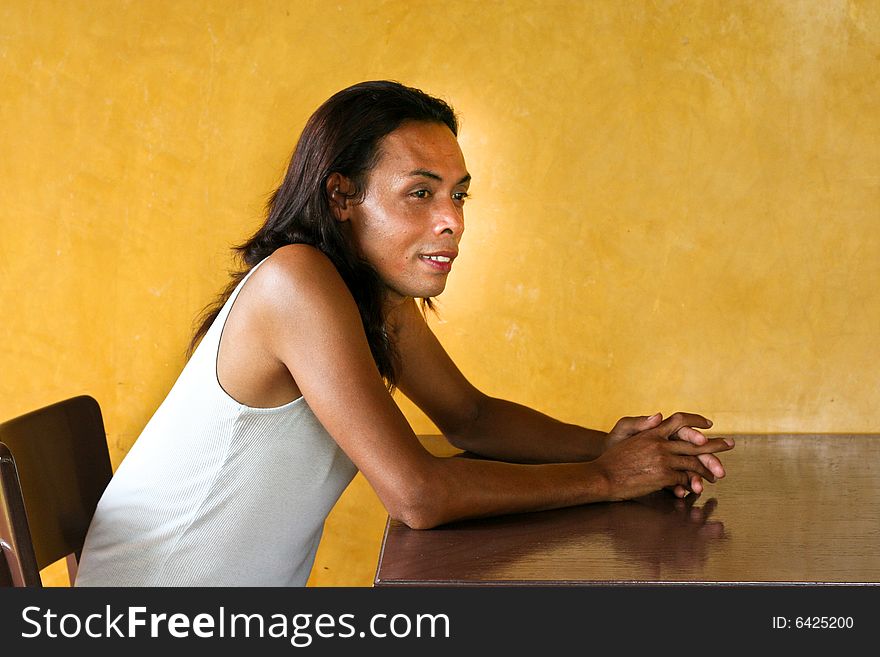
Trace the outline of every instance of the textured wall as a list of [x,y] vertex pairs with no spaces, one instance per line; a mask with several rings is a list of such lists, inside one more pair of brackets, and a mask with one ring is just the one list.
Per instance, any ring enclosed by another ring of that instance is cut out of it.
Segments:
[[[118,463],[178,374],[194,315],[224,284],[232,246],[256,226],[308,114],[333,91],[363,79],[394,78],[449,99],[462,116],[461,142],[474,180],[462,252],[441,302],[435,331],[468,376],[487,392],[531,404],[567,420],[605,429],[620,415],[692,409],[715,419],[717,431],[879,431],[880,347],[880,3],[875,1],[587,2],[408,2],[83,2],[6,0],[0,11],[0,418],[67,396],[89,391],[104,407],[114,463]],[[369,584],[385,512],[360,477],[331,517],[313,578],[314,584]],[[432,431],[431,424],[401,399],[417,431]]]

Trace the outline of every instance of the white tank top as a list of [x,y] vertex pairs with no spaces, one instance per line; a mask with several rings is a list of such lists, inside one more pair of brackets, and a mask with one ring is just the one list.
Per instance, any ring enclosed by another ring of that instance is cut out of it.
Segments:
[[170,391],[116,471],[98,505],[86,539],[76,586],[304,586],[309,576],[327,515],[356,472],[356,468],[320,423],[302,397],[276,408],[252,408],[237,402],[218,383],[216,364],[222,329],[236,297],[259,263],[236,287]]

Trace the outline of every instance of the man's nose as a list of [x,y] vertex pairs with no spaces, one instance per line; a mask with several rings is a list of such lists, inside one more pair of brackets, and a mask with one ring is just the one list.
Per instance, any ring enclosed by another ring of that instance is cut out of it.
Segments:
[[434,217],[434,230],[435,234],[440,235],[446,233],[458,237],[463,233],[464,227],[464,223],[463,210],[451,199],[441,205]]

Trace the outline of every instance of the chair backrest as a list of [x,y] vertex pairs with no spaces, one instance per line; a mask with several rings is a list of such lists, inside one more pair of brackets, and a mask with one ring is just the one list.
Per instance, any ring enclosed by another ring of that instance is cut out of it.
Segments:
[[[67,557],[72,583],[86,534],[98,502],[112,475],[112,470],[101,411],[97,401],[89,396],[77,396],[28,413],[0,424],[0,440],[7,448],[13,462],[12,472],[17,472],[27,522],[15,531],[16,553],[26,571],[28,565],[26,551],[20,548],[28,530],[36,566],[40,570],[62,558]],[[9,467],[5,465],[2,473],[3,489],[14,490]],[[24,586],[39,586],[39,582],[25,581]],[[15,494],[11,493],[8,497],[13,508]]]

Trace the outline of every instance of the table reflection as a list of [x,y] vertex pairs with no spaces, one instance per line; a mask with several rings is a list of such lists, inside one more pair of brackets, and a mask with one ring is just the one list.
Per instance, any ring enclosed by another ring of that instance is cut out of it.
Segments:
[[[587,505],[556,510],[459,522],[427,531],[413,531],[400,526],[395,538],[395,563],[385,563],[382,568],[386,578],[395,579],[417,566],[422,582],[446,580],[550,581],[564,583],[568,578],[580,582],[597,579],[600,570],[606,582],[609,564],[619,571],[618,581],[653,581],[667,574],[685,579],[702,568],[714,544],[727,538],[723,522],[713,518],[718,506],[716,498],[703,499],[693,494],[681,500],[664,491],[632,501]],[[443,553],[442,565],[433,573],[431,553]],[[605,562],[600,569],[594,568],[597,556]],[[564,580],[557,577],[560,572],[568,573]]]

